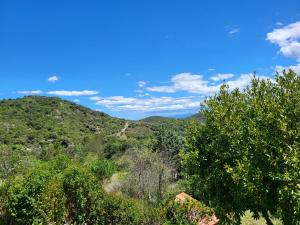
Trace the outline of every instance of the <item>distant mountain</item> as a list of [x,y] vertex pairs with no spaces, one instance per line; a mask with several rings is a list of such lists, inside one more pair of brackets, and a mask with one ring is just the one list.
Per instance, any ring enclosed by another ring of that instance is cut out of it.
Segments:
[[195,119],[201,122],[205,121],[204,120],[204,116],[199,112],[200,113],[192,114],[188,114],[182,115],[179,117],[173,118],[175,117],[169,117],[157,116],[153,116],[147,117],[143,119],[142,119],[139,121],[155,124],[165,123],[176,122],[186,120]]
[[142,119],[139,121],[150,123],[155,123],[168,122],[178,120],[175,118],[168,117],[158,116],[151,116],[147,117],[143,119]]
[[180,134],[184,135],[185,130],[188,125],[189,120],[194,119],[196,119],[202,122],[202,120],[200,120],[200,116],[195,115],[185,118],[174,118],[158,116],[153,116],[147,117],[139,121],[142,123],[149,124],[153,130],[154,129],[157,127],[162,126],[163,126],[166,128],[171,129],[178,132]]
[[191,117],[191,116],[195,114],[192,113],[189,113],[185,114],[181,114],[170,117],[172,118],[179,119],[183,119]]
[[195,119],[201,122],[204,122],[205,121],[205,117],[203,116],[204,115],[199,112],[186,118],[184,119]]

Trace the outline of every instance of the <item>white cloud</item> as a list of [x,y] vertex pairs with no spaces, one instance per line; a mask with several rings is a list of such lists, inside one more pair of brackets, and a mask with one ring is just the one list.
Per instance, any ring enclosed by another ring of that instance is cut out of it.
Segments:
[[50,95],[65,96],[85,96],[96,95],[100,92],[96,91],[85,90],[81,91],[69,91],[62,90],[58,91],[50,91],[46,93]]
[[279,73],[279,74],[283,74],[282,73],[283,70],[287,70],[291,69],[292,70],[299,75],[300,75],[300,62],[299,64],[291,66],[284,66],[286,67],[282,66],[278,66],[280,65],[275,66],[275,71]]
[[280,47],[280,51],[284,56],[294,58],[298,61],[300,61],[300,21],[293,23],[281,28],[275,29],[271,32],[267,34],[267,36],[266,40],[270,41],[271,43],[276,44]]
[[233,35],[240,32],[240,29],[239,28],[235,28],[233,29],[232,29],[229,31],[228,32],[229,35]]
[[192,96],[175,98],[171,97],[156,97],[140,98],[136,98],[120,96],[110,96],[112,97],[101,98],[100,100],[96,100],[95,103],[97,105],[101,105],[113,110],[137,111],[145,112],[164,111],[180,110],[195,109],[199,108],[202,97],[196,97]]
[[[205,80],[202,75],[197,75],[189,73],[183,73],[175,75],[171,79],[171,85],[167,86],[160,86],[148,87],[147,90],[154,92],[171,93],[175,93],[181,91],[192,93],[202,94],[207,95],[213,94],[219,91],[221,84],[216,84],[212,83],[208,80]],[[224,82],[228,84],[230,89],[239,88],[245,88],[249,84],[251,80],[252,74],[242,74],[234,80]],[[265,79],[268,77],[262,76],[256,76]],[[228,74],[226,76],[228,77],[233,76]],[[210,78],[211,79],[217,79],[216,77]]]
[[43,94],[43,91],[39,90],[32,90],[30,91],[20,91],[16,92],[19,94],[30,95],[38,95]]
[[97,96],[93,96],[88,98],[91,99],[89,100],[96,101],[101,100],[101,97]]
[[148,87],[147,90],[152,92],[156,92],[169,93],[174,93],[178,91],[178,90],[175,89],[174,86],[154,86],[152,87]]
[[148,93],[143,93],[138,95],[140,97],[147,97],[152,96]]
[[57,82],[59,79],[57,76],[52,76],[48,78],[48,82],[53,83]]
[[146,83],[145,81],[138,81],[138,86],[141,88],[145,87]]
[[180,91],[184,91],[192,93],[210,93],[214,92],[218,90],[218,86],[208,86],[208,81],[204,80],[202,75],[193,74],[189,73],[181,73],[172,77],[171,80],[172,85],[168,86],[160,86],[148,87],[147,89],[148,91],[157,92],[170,93],[174,93]]
[[234,74],[223,74],[219,73],[219,74],[214,75],[216,76],[210,77],[211,80],[216,81],[224,80],[234,77]]
[[95,104],[109,106],[109,105],[113,105],[126,104],[133,103],[138,99],[134,98],[128,98],[121,96],[113,96],[105,98],[101,98],[95,102],[97,103]]

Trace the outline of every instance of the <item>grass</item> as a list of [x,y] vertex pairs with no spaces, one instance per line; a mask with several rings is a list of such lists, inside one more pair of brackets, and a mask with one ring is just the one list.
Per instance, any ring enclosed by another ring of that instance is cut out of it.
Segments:
[[[252,214],[249,212],[248,211],[242,219],[242,225],[266,225],[265,219],[263,218],[258,219],[260,220],[256,220],[252,218]],[[275,225],[282,225],[281,221],[277,219],[272,219],[272,220],[274,224]]]

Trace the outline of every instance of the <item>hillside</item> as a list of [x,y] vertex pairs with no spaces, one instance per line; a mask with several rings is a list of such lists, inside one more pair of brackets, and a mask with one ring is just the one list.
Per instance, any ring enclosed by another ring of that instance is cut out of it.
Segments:
[[115,133],[123,128],[125,121],[120,119],[114,118],[104,113],[95,111],[89,109],[71,102],[53,97],[30,96],[25,98],[4,100],[0,101],[0,144],[17,148],[22,148],[26,147],[26,151],[38,151],[45,150],[54,146],[60,146],[71,151],[79,149],[95,135],[99,135],[103,136]]
[[195,119],[200,122],[202,122],[204,121],[204,117],[200,112],[186,117],[181,118],[177,118],[158,116],[150,116],[140,120],[140,122],[142,122],[154,125],[155,126],[161,125],[172,126],[174,125],[178,127],[185,126],[189,120]]
[[199,121],[200,122],[204,122],[205,120],[204,116],[199,112],[189,117],[185,118],[186,119],[195,119]]
[[[162,126],[176,130],[182,133],[187,123],[183,120],[160,117],[151,117],[138,121],[125,121],[127,120],[112,117],[102,112],[95,111],[72,102],[55,97],[33,96],[29,96],[17,99],[0,100],[0,147],[20,150],[40,156],[46,155],[54,149],[63,149],[63,151],[72,155],[76,155],[83,150],[92,151],[100,148],[108,142],[119,142],[118,138],[122,143],[117,143],[117,145],[121,145],[128,144],[124,142],[136,143],[133,145],[143,145],[157,128]],[[126,123],[127,125],[126,131],[119,135]]]
[[156,116],[150,116],[148,117],[147,117],[143,119],[140,120],[140,121],[148,123],[154,123],[152,124],[158,123],[162,123],[162,122],[164,123],[178,120],[173,118],[168,117]]
[[[182,146],[182,134],[187,123],[183,120],[164,118],[150,118],[140,121],[131,121],[112,117],[104,113],[92,110],[69,101],[53,97],[29,96],[25,98],[0,100],[0,224],[66,224],[155,224],[172,224],[173,216],[167,216],[167,212],[173,213],[173,196],[169,199],[169,192],[175,193],[181,188],[173,174],[179,174],[179,162],[178,153]],[[208,210],[201,206],[200,210]],[[165,211],[166,213],[156,213]]]

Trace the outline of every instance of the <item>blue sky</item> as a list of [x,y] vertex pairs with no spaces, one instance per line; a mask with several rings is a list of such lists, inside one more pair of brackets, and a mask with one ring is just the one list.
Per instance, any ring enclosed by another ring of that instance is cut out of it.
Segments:
[[179,116],[197,112],[203,98],[216,92],[222,82],[227,82],[233,88],[247,85],[251,72],[256,71],[260,77],[272,77],[275,71],[284,68],[292,68],[300,72],[300,0],[254,0],[250,1],[232,0],[223,1],[219,0],[149,0],[71,1],[59,0],[30,1],[0,0],[0,98],[15,98],[31,94],[62,97],[97,110],[104,111],[114,116],[136,119],[151,115]]

